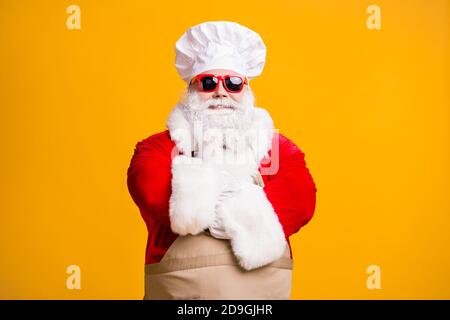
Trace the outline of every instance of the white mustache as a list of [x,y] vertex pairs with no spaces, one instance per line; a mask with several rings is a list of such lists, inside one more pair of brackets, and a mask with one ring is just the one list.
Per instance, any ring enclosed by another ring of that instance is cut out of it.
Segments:
[[241,102],[237,102],[229,97],[215,98],[211,98],[203,102],[198,91],[188,88],[186,94],[182,97],[181,103],[191,110],[202,111],[207,111],[211,106],[215,106],[222,105],[222,106],[232,108],[233,111],[243,112],[247,109],[249,109],[254,106],[254,98],[253,93],[249,86],[248,89],[244,94],[243,100]]
[[211,98],[213,99],[209,99],[201,104],[201,109],[204,110],[212,106],[213,107],[219,106],[219,105],[230,108],[237,109],[241,109],[241,104],[236,102],[231,99],[227,98],[228,99],[223,99]]

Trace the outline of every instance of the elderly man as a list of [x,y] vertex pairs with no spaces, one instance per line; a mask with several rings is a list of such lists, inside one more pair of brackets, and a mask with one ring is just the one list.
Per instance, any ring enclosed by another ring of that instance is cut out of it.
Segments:
[[254,105],[254,96],[248,82],[262,73],[265,62],[266,48],[259,34],[235,22],[218,21],[204,23],[191,27],[176,43],[176,67],[181,77],[187,84],[186,93],[172,111],[167,122],[168,130],[151,136],[137,144],[128,171],[128,188],[133,199],[139,208],[148,230],[145,272],[145,299],[290,299],[293,260],[288,239],[310,220],[314,214],[317,189],[304,160],[304,153],[291,141],[275,131],[269,112]]

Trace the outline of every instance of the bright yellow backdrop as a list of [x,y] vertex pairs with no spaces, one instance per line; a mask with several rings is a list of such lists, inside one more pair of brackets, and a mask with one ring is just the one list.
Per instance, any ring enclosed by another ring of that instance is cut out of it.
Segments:
[[[143,268],[147,230],[126,188],[126,173],[136,142],[164,129],[166,118],[184,86],[174,67],[174,43],[189,26],[208,20],[233,20],[253,29],[261,35],[268,48],[266,66],[262,75],[251,83],[259,105],[270,110],[278,129],[293,140],[303,151],[318,188],[315,218],[292,239],[295,263],[292,299],[450,299],[449,112],[449,1],[318,1],[282,0],[273,2],[252,0],[234,2],[224,1],[24,1],[2,0],[0,6],[0,134],[2,155],[0,159],[0,298],[117,299],[141,299],[143,294]],[[67,290],[66,285],[66,267],[73,264],[81,266],[81,290]],[[66,28],[66,9],[72,3],[81,7],[81,31]],[[366,7],[376,3],[381,9],[381,30],[368,30]],[[368,290],[366,268],[373,263],[381,268],[381,290]]]

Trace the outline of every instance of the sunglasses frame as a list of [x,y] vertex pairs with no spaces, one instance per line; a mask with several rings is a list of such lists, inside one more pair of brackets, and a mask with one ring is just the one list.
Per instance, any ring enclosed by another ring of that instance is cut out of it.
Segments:
[[[229,75],[223,75],[223,76],[212,74],[199,74],[194,77],[190,82],[190,84],[192,84],[196,81],[198,81],[198,87],[200,92],[214,92],[221,81],[222,81],[223,86],[227,92],[234,93],[240,93],[243,89],[246,84],[248,84],[248,80],[247,77],[233,74]],[[236,77],[240,78],[243,82],[243,84],[240,90],[238,91],[229,90],[225,83],[225,79],[229,78],[230,77]],[[204,90],[202,85],[200,85],[201,80],[206,77],[214,77],[218,79],[218,81],[214,89],[210,90]]]

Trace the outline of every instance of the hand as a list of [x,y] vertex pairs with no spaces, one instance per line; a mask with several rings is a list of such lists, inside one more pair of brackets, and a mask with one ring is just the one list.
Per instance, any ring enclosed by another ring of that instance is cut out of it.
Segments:
[[233,191],[231,190],[226,190],[221,193],[219,197],[217,206],[216,207],[216,213],[215,218],[212,224],[210,225],[209,230],[210,234],[215,238],[220,239],[231,239],[231,236],[227,233],[223,224],[223,221],[220,215],[217,210],[217,208],[222,202],[224,200],[233,195]]
[[[222,202],[236,194],[242,188],[237,187],[237,183],[233,177],[228,173],[226,181],[226,188],[229,188],[222,192],[219,197],[218,203],[216,207],[216,216],[214,221],[210,227],[209,226],[209,231],[212,236],[219,239],[232,239],[230,233],[226,231],[223,220],[221,216],[222,210],[218,209],[221,206]],[[252,177],[254,184],[264,188],[264,182],[258,170]]]
[[231,236],[231,244],[233,252],[237,258],[239,263],[244,269],[249,270],[265,265],[281,257],[285,250],[287,244],[282,227],[274,210],[261,187],[253,184],[249,184],[230,197],[225,198],[218,206],[217,215],[221,218],[221,223],[224,228],[227,235]]

